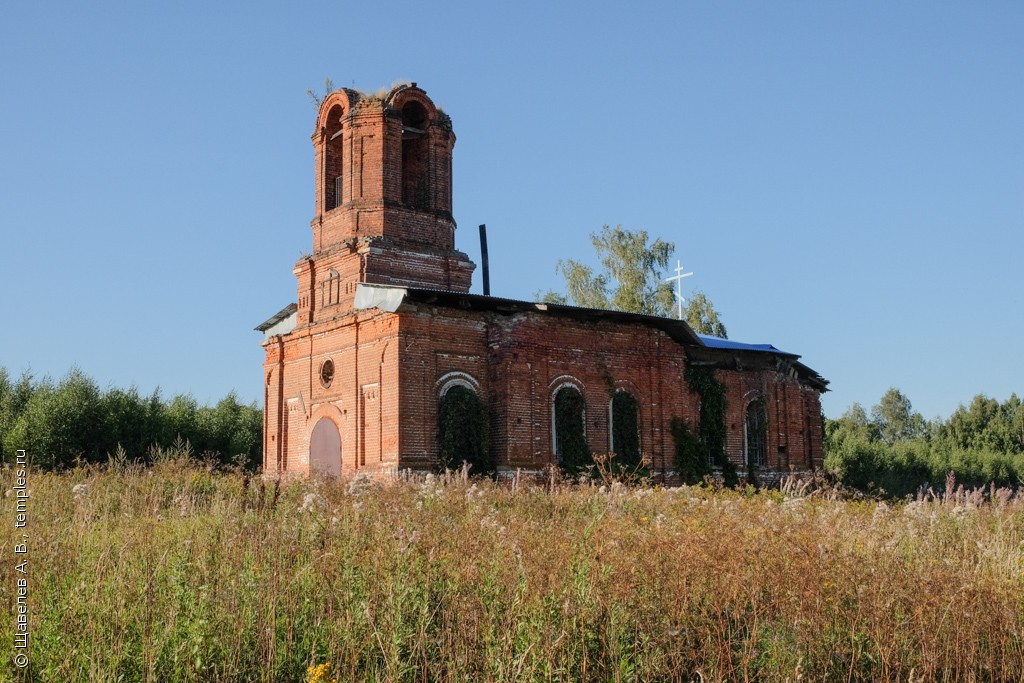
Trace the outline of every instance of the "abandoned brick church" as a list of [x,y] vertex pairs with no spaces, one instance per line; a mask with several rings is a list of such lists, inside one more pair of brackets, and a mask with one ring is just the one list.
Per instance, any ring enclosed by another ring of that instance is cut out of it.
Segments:
[[709,368],[724,391],[725,455],[742,470],[748,463],[768,471],[812,470],[822,466],[820,396],[828,382],[792,355],[765,344],[745,344],[696,335],[685,322],[666,318],[505,299],[468,293],[475,266],[456,246],[452,202],[452,162],[455,139],[450,119],[414,83],[374,97],[343,88],[324,98],[312,138],[315,151],[315,215],[312,221],[313,250],[293,266],[298,282],[297,300],[261,325],[265,353],[264,469],[267,474],[348,474],[431,469],[439,466],[439,413],[450,392],[473,395],[487,414],[486,449],[498,472],[535,471],[567,459],[571,448],[595,454],[633,450],[646,456],[652,476],[669,482],[675,478],[674,419],[695,427],[700,421],[701,395],[687,385],[687,368]]

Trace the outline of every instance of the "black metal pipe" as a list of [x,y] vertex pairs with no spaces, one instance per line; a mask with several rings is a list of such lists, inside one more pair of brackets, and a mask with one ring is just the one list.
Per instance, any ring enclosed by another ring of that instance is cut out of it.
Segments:
[[487,243],[486,230],[486,225],[482,223],[479,227],[481,250],[482,272],[483,295],[490,295],[489,272],[489,264]]

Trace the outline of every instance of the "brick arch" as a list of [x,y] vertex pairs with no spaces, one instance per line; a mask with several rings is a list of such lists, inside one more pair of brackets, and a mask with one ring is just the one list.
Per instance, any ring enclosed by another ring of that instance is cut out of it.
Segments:
[[346,115],[356,103],[359,99],[357,93],[346,88],[342,88],[326,96],[319,107],[314,136],[323,135],[328,127],[328,121],[330,113],[335,106],[340,106],[342,116]]
[[766,400],[767,392],[762,389],[751,389],[744,393],[741,400],[745,411],[746,408],[751,402],[759,399]]
[[558,430],[556,410],[556,399],[559,392],[568,389],[577,391],[582,399],[582,412],[581,416],[582,430],[582,435],[585,441],[588,439],[587,418],[587,396],[585,384],[573,375],[564,374],[555,378],[549,383],[550,425],[551,452],[555,463],[561,463],[561,457],[558,451]]
[[446,393],[455,386],[463,386],[479,396],[480,394],[480,385],[474,376],[469,373],[458,371],[447,372],[435,382],[435,389],[438,399],[443,398]]
[[[322,183],[323,212],[327,212],[341,207],[345,200],[345,174],[344,169],[346,126],[344,120],[349,109],[347,96],[342,90],[326,98],[318,124],[319,146],[321,153],[319,173]],[[328,105],[328,101],[333,98],[332,103]]]
[[424,91],[413,84],[403,84],[393,88],[386,98],[385,104],[400,113],[407,104],[414,102],[423,107],[427,115],[427,119],[431,124],[438,119],[438,109]]
[[574,386],[580,393],[586,396],[586,388],[584,383],[573,375],[567,374],[556,376],[549,384],[549,397],[553,400],[556,393],[566,385]]
[[636,397],[641,393],[638,386],[633,381],[624,379],[618,379],[613,382],[612,387],[611,394],[613,394],[617,391],[627,391]]
[[[346,442],[345,414],[334,403],[325,403],[318,406],[309,416],[306,421],[306,442],[309,446],[310,473],[312,473],[312,464],[313,433],[318,423],[325,419],[330,421],[336,428],[341,445]],[[356,466],[354,451],[350,456],[342,446],[339,474],[349,474]]]

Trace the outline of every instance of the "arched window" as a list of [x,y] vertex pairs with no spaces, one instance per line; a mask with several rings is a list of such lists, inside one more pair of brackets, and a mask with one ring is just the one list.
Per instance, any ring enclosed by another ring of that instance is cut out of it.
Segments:
[[343,146],[344,132],[342,118],[344,112],[341,106],[335,105],[327,116],[326,139],[324,146],[324,210],[329,211],[342,205],[344,201]]
[[411,100],[402,109],[403,132],[402,137],[402,203],[415,209],[424,210],[430,208],[429,163],[429,155],[428,138],[426,129],[429,123],[427,112],[421,104]]
[[490,454],[488,432],[488,416],[486,406],[472,389],[460,382],[448,384],[440,398],[438,412],[439,463],[442,469],[457,469],[466,461],[471,467],[470,472],[474,474],[490,474],[495,470],[495,466]]
[[573,474],[581,471],[594,462],[587,443],[585,429],[585,398],[577,387],[571,384],[564,384],[555,393],[553,399],[553,432],[554,450],[557,463],[566,471]]
[[745,463],[750,466],[760,467],[766,465],[767,441],[767,421],[764,400],[758,399],[748,404],[745,420]]
[[613,394],[610,405],[610,419],[611,431],[610,450],[616,454],[615,462],[620,465],[631,469],[639,466],[641,462],[641,454],[639,434],[638,404],[634,396],[626,390],[619,389]]
[[316,423],[310,437],[309,466],[311,474],[317,473],[330,476],[340,476],[342,469],[342,463],[341,442],[338,428],[332,420],[327,418],[321,418]]

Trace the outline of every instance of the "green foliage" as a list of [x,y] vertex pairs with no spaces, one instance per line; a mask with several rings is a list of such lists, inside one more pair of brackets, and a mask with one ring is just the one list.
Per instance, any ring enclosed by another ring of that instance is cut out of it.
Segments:
[[33,462],[42,467],[51,467],[69,464],[76,458],[96,461],[107,455],[99,452],[102,437],[99,406],[100,392],[94,382],[77,369],[72,371],[57,385],[47,378],[32,388],[31,393],[19,414],[14,417],[9,430],[4,437],[5,455],[22,448],[32,453]]
[[64,468],[79,462],[104,463],[110,454],[121,451],[129,458],[149,459],[152,448],[168,448],[177,441],[188,442],[196,453],[214,457],[226,464],[242,464],[253,469],[260,464],[262,453],[262,411],[254,405],[241,405],[233,392],[214,407],[198,407],[191,396],[177,396],[169,403],[164,402],[157,391],[143,398],[135,388],[100,390],[93,380],[78,370],[72,370],[58,384],[47,378],[35,383],[26,372],[17,383],[12,383],[6,370],[0,369],[0,443],[7,458],[18,449],[27,449],[35,465],[45,468]]
[[830,443],[843,441],[847,439],[854,438],[867,441],[873,438],[874,431],[864,408],[858,403],[854,403],[838,420],[825,420],[825,428],[826,450]]
[[[674,244],[658,239],[648,245],[649,236],[645,230],[631,231],[618,226],[611,228],[606,224],[599,233],[591,233],[591,240],[601,264],[600,271],[575,259],[559,260],[557,270],[566,280],[566,293],[550,291],[537,293],[536,297],[544,302],[598,309],[604,309],[675,318],[678,314],[672,285],[664,280],[664,272],[675,249]],[[727,338],[727,331],[711,301],[704,292],[696,291],[689,297],[682,318],[698,333]]]
[[877,431],[878,437],[884,442],[890,444],[920,437],[924,434],[925,428],[924,421],[920,414],[913,411],[910,400],[896,388],[890,387],[882,397],[879,404],[872,409],[872,420]]
[[695,484],[701,482],[711,472],[706,449],[698,437],[686,422],[681,417],[673,417],[671,424],[671,431],[675,445],[675,468],[684,484]]
[[594,463],[585,434],[585,400],[581,392],[570,386],[565,386],[556,393],[554,403],[554,413],[556,437],[556,452],[560,467],[570,475],[578,474],[589,469]]
[[727,458],[723,458],[721,462],[721,469],[723,481],[723,485],[727,488],[736,488],[740,486],[740,481],[735,463]]
[[726,486],[733,487],[739,483],[735,466],[726,456],[725,451],[726,432],[725,415],[727,405],[724,386],[716,379],[713,368],[698,366],[691,366],[686,369],[685,378],[689,389],[700,396],[700,420],[698,430],[698,439],[703,447],[706,461],[713,462],[722,469]]
[[1001,404],[994,399],[981,395],[975,396],[969,407],[960,406],[940,428],[940,435],[951,443],[961,448],[987,450],[1010,453],[1011,452],[1024,453],[1024,405],[1015,393],[1008,400]]
[[752,462],[748,462],[746,470],[746,474],[744,483],[748,486],[750,486],[756,489],[760,487],[760,483],[758,475],[758,466]]
[[630,393],[626,391],[615,391],[612,396],[612,428],[614,449],[616,456],[613,464],[632,470],[640,466],[641,462],[638,416],[638,404],[636,398]]
[[495,470],[495,464],[489,449],[489,437],[488,412],[486,407],[475,392],[465,387],[456,386],[449,389],[441,399],[439,407],[439,452],[441,469],[456,469],[462,466],[463,461],[470,464],[472,474],[492,474]]
[[684,318],[688,324],[695,332],[725,339],[727,335],[727,330],[717,311],[706,294],[698,290],[691,294],[684,310]]
[[911,495],[923,488],[942,488],[950,472],[958,481],[970,486],[1020,486],[1024,481],[1024,413],[1017,395],[1002,403],[981,395],[975,397],[968,408],[962,406],[945,422],[938,420],[928,425],[912,408],[909,400],[897,389],[889,389],[871,412],[871,419],[861,405],[855,404],[837,420],[825,420],[825,469],[846,485],[862,490],[897,496]]
[[672,287],[661,278],[675,246],[658,238],[648,245],[649,235],[645,230],[631,231],[618,226],[612,228],[606,225],[600,232],[591,234],[591,240],[601,264],[600,272],[575,259],[560,260],[556,270],[566,278],[567,295],[562,295],[551,292],[543,295],[543,299],[552,303],[567,303],[588,308],[617,310],[650,315],[669,316],[673,307]]

